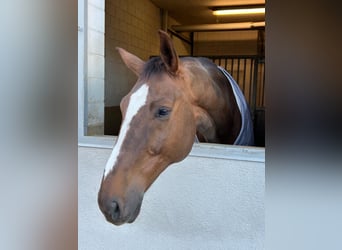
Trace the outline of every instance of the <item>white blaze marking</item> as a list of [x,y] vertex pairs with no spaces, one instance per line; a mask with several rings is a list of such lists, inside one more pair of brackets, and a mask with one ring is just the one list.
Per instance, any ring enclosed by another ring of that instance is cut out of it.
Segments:
[[126,114],[123,122],[121,128],[118,138],[110,157],[107,162],[106,167],[105,165],[104,177],[106,177],[111,170],[112,170],[115,165],[120,152],[122,144],[130,127],[130,124],[133,118],[146,103],[147,98],[148,94],[148,86],[144,83],[140,88],[133,93],[130,98]]

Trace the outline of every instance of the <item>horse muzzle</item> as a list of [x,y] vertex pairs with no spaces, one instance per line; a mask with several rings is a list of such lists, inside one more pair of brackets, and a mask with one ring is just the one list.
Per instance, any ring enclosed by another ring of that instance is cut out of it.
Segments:
[[136,192],[131,194],[124,199],[116,197],[111,197],[105,196],[103,197],[100,192],[98,196],[98,201],[99,207],[101,211],[104,215],[107,221],[113,224],[118,226],[127,223],[133,223],[139,214],[142,203],[143,198],[143,194]]

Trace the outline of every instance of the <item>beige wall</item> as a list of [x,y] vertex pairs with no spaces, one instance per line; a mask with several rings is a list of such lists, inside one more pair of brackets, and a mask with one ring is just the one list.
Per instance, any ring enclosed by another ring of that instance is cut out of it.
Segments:
[[257,55],[257,39],[258,35],[257,31],[253,30],[251,31],[232,31],[210,32],[196,32],[194,35],[194,55]]
[[[171,35],[173,42],[174,45],[179,56],[189,56],[191,53],[191,45],[174,36]],[[173,25],[180,25],[180,23],[175,20],[171,17],[169,17],[168,20],[168,27],[170,27]],[[182,33],[182,35],[186,37],[190,40],[190,36],[189,33]]]
[[106,20],[105,31],[105,75],[106,79],[105,90],[105,106],[118,106],[122,97],[127,94],[132,87],[136,80],[135,75],[123,64],[115,47],[121,47],[134,54],[144,60],[148,59],[150,55],[156,55],[159,51],[159,43],[157,31],[160,29],[160,10],[148,0],[106,0],[106,11],[105,16]]

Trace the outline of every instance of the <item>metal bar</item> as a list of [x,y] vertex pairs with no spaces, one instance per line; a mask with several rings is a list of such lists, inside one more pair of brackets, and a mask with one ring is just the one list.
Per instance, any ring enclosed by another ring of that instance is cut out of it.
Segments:
[[234,58],[232,58],[231,61],[231,69],[230,72],[232,76],[233,74],[233,68],[234,62]]
[[264,85],[263,78],[264,68],[264,64],[260,63],[260,71],[259,80],[260,84],[259,91],[259,103],[258,105],[259,107],[263,105],[263,93]]
[[190,43],[191,49],[191,56],[195,55],[194,54],[194,32],[191,32],[190,35],[190,39],[191,45]]
[[264,107],[265,105],[264,95],[265,91],[265,64],[263,64],[262,81],[261,79],[262,84],[261,97],[261,104],[260,106]]
[[251,60],[250,72],[250,76],[249,89],[249,96],[248,101],[249,99],[249,104],[251,107],[251,101],[252,103],[251,96],[251,90],[253,82],[253,77],[254,63],[255,59]]
[[181,34],[180,34],[174,30],[169,28],[168,27],[168,31],[173,35],[185,42],[191,45],[192,44],[190,39],[189,39],[183,35]]
[[236,59],[238,60],[237,72],[237,76],[236,80],[239,85],[240,85],[239,81],[240,71],[240,58]]
[[252,89],[252,95],[251,104],[252,116],[253,118],[255,113],[256,107],[256,101],[257,87],[258,67],[259,61],[257,58],[254,62],[254,73]]
[[244,61],[244,65],[243,76],[243,85],[242,86],[243,92],[245,92],[245,88],[246,74],[246,64],[247,60],[245,57]]

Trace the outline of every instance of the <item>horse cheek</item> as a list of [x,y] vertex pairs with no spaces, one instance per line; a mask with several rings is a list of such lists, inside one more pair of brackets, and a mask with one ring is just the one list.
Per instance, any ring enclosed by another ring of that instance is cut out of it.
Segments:
[[169,150],[172,150],[176,160],[175,162],[177,162],[183,160],[190,152],[195,139],[196,129],[195,122],[191,114],[190,114],[187,119],[178,120],[180,129],[173,133],[175,135],[173,138],[174,142],[173,143],[174,146]]

